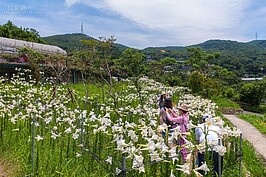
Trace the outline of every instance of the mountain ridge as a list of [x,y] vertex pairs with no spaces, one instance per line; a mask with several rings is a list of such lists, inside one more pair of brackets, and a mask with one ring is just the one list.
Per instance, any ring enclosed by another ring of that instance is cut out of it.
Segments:
[[[220,51],[227,50],[231,50],[235,48],[235,46],[239,46],[237,47],[242,49],[248,47],[253,48],[266,49],[266,40],[254,40],[247,42],[241,42],[233,40],[214,39],[210,39],[201,43],[184,46],[173,45],[160,47],[147,47],[140,50],[143,51],[152,49],[171,50],[180,50],[192,47],[199,47],[205,50],[209,50],[215,46],[219,45],[219,48],[215,47],[217,51],[217,49]],[[91,39],[96,39],[88,35],[81,33],[68,33],[66,34],[60,34],[43,37],[41,38],[43,39],[48,43],[54,45],[56,45],[68,51],[74,50],[82,47],[82,42],[81,44],[80,40]],[[116,43],[115,43],[117,46],[123,50],[127,48],[133,48],[122,44]]]

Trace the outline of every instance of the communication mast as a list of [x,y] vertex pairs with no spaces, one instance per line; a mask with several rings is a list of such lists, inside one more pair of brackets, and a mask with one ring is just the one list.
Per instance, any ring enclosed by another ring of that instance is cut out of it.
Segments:
[[258,40],[258,36],[256,31],[256,40]]
[[83,34],[83,23],[81,23],[81,34]]

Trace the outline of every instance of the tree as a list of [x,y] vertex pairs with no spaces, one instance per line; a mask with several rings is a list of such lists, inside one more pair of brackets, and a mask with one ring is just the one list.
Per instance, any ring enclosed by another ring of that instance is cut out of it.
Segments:
[[204,84],[205,78],[205,76],[201,73],[199,71],[195,71],[191,73],[188,80],[189,84],[189,88],[191,89],[192,93],[198,93],[203,91]]
[[197,71],[204,75],[205,76],[209,78],[212,70],[212,64],[213,60],[218,58],[220,55],[220,53],[216,52],[209,54],[202,50],[203,49],[197,48],[191,48],[187,49],[187,50],[189,58],[186,63],[190,65],[192,71]]
[[238,83],[240,82],[240,78],[237,77],[236,74],[231,71],[230,71],[227,69],[219,66],[215,66],[214,68],[213,66],[213,73],[214,73],[212,77],[213,78],[219,79],[220,83],[225,86],[233,86],[233,85]]
[[[79,68],[81,68],[81,71],[84,72],[87,79],[83,78],[84,81],[94,81],[95,83],[99,83],[101,86],[103,95],[102,99],[104,100],[104,93],[107,92],[109,96],[113,99],[115,107],[116,105],[117,107],[117,98],[114,91],[113,90],[114,79],[112,74],[111,65],[111,60],[113,52],[113,47],[115,39],[112,35],[111,37],[107,39],[104,37],[100,37],[100,40],[91,39],[89,40],[83,40],[81,41],[86,47],[83,51],[78,53],[78,60]],[[105,84],[109,85],[108,86],[108,90],[106,89]]]
[[50,73],[52,73],[56,80],[55,79],[55,83],[60,83],[64,81],[65,81],[66,78],[70,78],[65,76],[69,76],[69,69],[66,64],[67,56],[56,54],[50,54],[45,58],[46,70],[50,69]]
[[145,63],[145,56],[138,50],[130,48],[127,48],[122,54],[120,58],[119,62],[123,69],[124,67],[127,73],[127,76],[132,77],[133,82],[136,89],[138,93],[141,105],[143,105],[143,99],[141,93],[141,89],[142,91],[141,85],[139,82],[140,77],[142,77],[145,73],[146,75],[147,69]]
[[40,65],[40,64],[44,62],[44,55],[34,50],[27,48],[21,48],[19,51],[19,53],[21,53],[27,56],[28,58],[28,62],[30,66],[30,68],[34,78],[35,78],[37,83],[38,83],[41,77],[41,73],[42,69]]
[[119,63],[127,72],[127,76],[132,77],[138,77],[141,75],[146,73],[145,56],[138,50],[130,48],[129,48],[125,50],[120,57],[119,62]]
[[247,104],[250,104],[250,106],[258,106],[263,98],[265,94],[266,90],[266,82],[265,80],[263,81],[259,81],[251,83],[245,84],[241,87],[240,92],[240,101]]
[[34,29],[30,28],[24,28],[20,27],[20,28],[15,25],[10,21],[7,22],[7,23],[1,26],[0,27],[0,36],[3,37],[15,39],[28,41],[33,42],[42,43],[46,43],[40,36],[38,32]]

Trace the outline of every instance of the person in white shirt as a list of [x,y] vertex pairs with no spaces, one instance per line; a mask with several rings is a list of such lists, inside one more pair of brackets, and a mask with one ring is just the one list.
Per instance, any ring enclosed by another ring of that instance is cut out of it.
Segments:
[[[213,162],[213,168],[214,176],[216,176],[216,174],[219,174],[219,155],[217,151],[216,151],[219,144],[220,146],[222,142],[220,138],[217,133],[221,129],[217,126],[213,125],[214,121],[212,117],[211,116],[206,114],[202,116],[202,122],[204,123],[199,124],[197,128],[195,129],[196,139],[198,143],[198,144],[205,143],[206,143],[206,139],[207,137],[208,150],[207,148],[209,155],[210,153],[210,160],[214,161]],[[205,149],[198,151],[198,162],[199,168],[205,161]],[[222,170],[223,160],[223,156],[220,156],[221,160],[221,172]],[[199,171],[202,175],[203,175],[203,171]]]

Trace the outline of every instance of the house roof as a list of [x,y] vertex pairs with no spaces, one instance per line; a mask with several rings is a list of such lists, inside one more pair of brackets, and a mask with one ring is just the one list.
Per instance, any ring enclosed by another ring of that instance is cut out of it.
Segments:
[[241,78],[241,80],[245,81],[249,81],[262,80],[264,78]]
[[28,48],[32,49],[44,54],[61,54],[66,55],[67,53],[66,51],[61,48],[57,46],[50,45],[38,43],[30,42],[22,40],[13,39],[9,38],[0,37],[0,53],[3,52],[17,52],[18,49],[27,47]]

